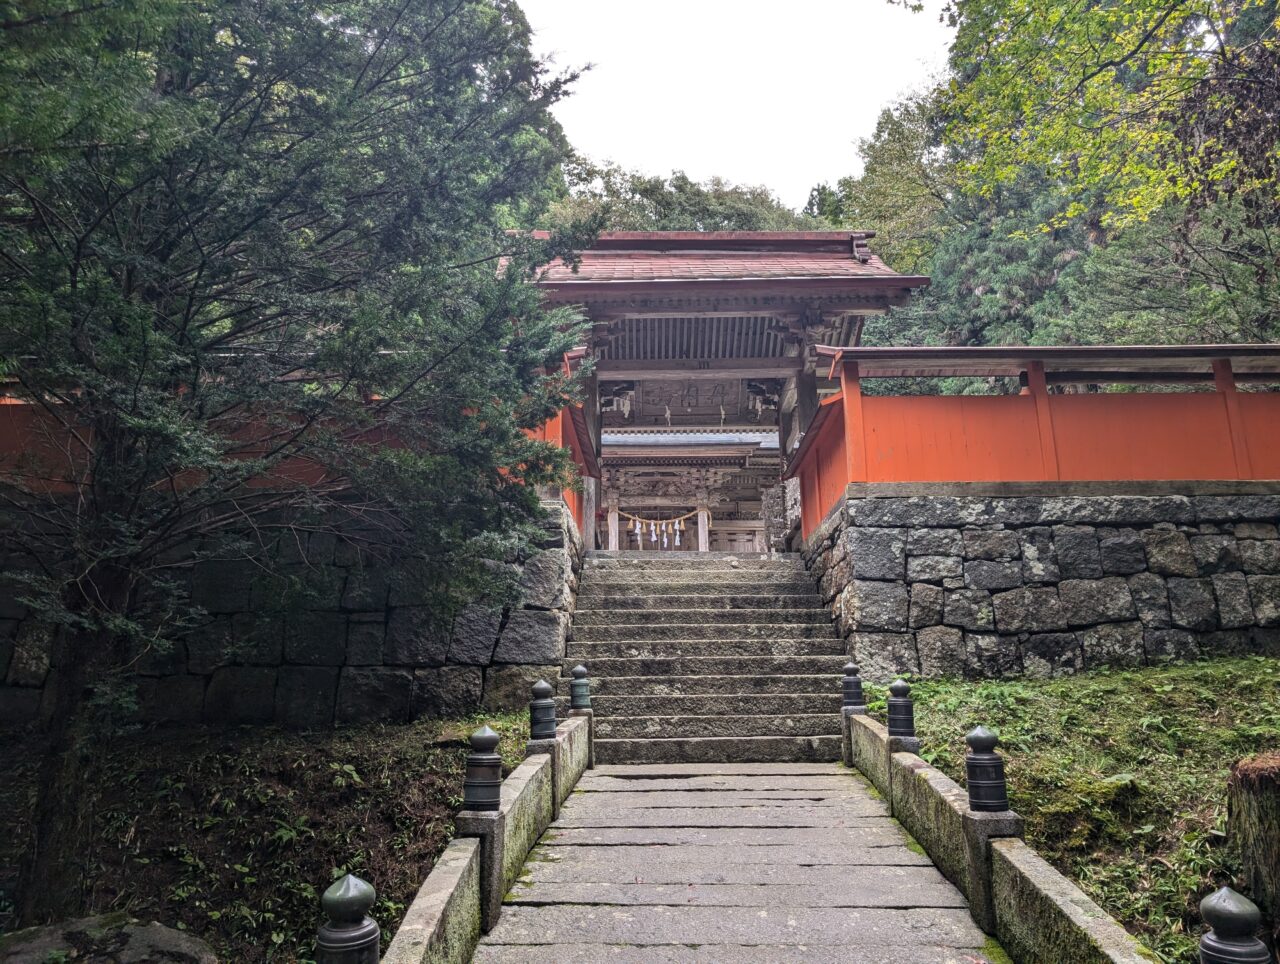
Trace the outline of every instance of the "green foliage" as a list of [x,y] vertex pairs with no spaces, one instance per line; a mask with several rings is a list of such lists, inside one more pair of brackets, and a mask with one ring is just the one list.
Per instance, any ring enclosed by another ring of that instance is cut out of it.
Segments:
[[816,230],[827,226],[822,217],[789,209],[767,187],[736,185],[717,177],[698,183],[678,169],[668,178],[629,171],[612,164],[599,165],[577,157],[564,168],[568,194],[554,205],[543,221],[548,228],[587,222],[606,230],[627,231],[757,231]]
[[[863,337],[872,344],[1046,344],[1255,341],[1280,339],[1280,266],[1276,233],[1280,226],[1280,143],[1272,120],[1280,100],[1280,41],[1274,0],[1147,0],[1066,5],[1045,0],[954,0],[945,11],[956,31],[946,78],[884,112],[873,135],[859,144],[864,173],[815,188],[809,209],[841,225],[878,231],[877,249],[896,270],[932,275],[933,285],[907,307],[870,321]],[[990,390],[993,386],[952,383],[947,391]]]
[[86,780],[69,748],[95,735],[76,702],[88,687],[97,706],[117,700],[114,675],[136,650],[179,635],[194,615],[181,580],[193,553],[274,568],[280,542],[305,547],[299,532],[338,534],[366,555],[403,565],[442,615],[493,584],[491,563],[519,554],[535,530],[538,485],[568,482],[564,453],[525,434],[574,397],[577,383],[559,371],[582,329],[573,312],[545,310],[531,281],[535,267],[583,242],[575,223],[551,240],[507,233],[516,217],[532,221],[550,198],[567,146],[550,112],[574,77],[553,75],[529,53],[530,27],[513,0],[361,0],[326,9],[278,0],[130,0],[79,7],[39,0],[5,8],[0,54],[0,357],[6,359],[6,385],[43,418],[22,463],[0,476],[0,496],[19,518],[4,530],[4,556],[23,554],[23,595],[44,621],[57,627],[53,683],[77,698],[56,704],[55,738],[33,854],[62,867],[29,867],[26,918],[71,913],[76,793]]
[[[1239,856],[1225,838],[1227,774],[1233,761],[1280,745],[1280,660],[1253,656],[1127,671],[1100,670],[1056,680],[982,681],[921,680],[913,683],[917,725],[927,759],[963,784],[964,733],[981,723],[999,732],[1006,761],[1012,806],[1027,819],[1028,842],[1168,962],[1193,962],[1198,900],[1223,882],[1242,889]],[[873,709],[883,713],[883,695],[877,687]]]
[[[103,750],[87,868],[91,912],[114,909],[190,931],[211,942],[222,960],[247,962],[309,959],[319,918],[319,895],[331,881],[348,870],[371,881],[379,894],[373,914],[388,938],[453,832],[452,819],[460,804],[468,734],[486,721],[503,735],[499,748],[507,773],[521,761],[527,736],[527,712],[457,721],[425,721],[406,726],[369,726],[305,735],[266,730],[140,734],[122,737]],[[33,790],[34,753],[29,745],[5,747],[15,764],[14,779],[0,791],[0,801],[23,822]],[[18,834],[7,834],[0,850],[0,874],[6,876],[16,863]]]
[[[529,272],[561,247],[504,234],[513,207],[543,197],[566,147],[548,111],[571,78],[552,78],[528,53],[529,30],[519,9],[504,0],[395,5],[369,0],[322,17],[306,6],[275,3],[127,4],[71,12],[40,4],[4,38],[14,51],[1,72],[7,151],[0,153],[4,216],[0,223],[0,349],[23,398],[44,409],[54,433],[72,437],[61,461],[36,459],[5,479],[9,496],[41,524],[23,547],[52,579],[29,588],[51,621],[149,636],[167,627],[134,623],[125,600],[143,590],[171,594],[155,561],[196,538],[221,540],[216,551],[268,561],[267,543],[301,516],[359,523],[368,549],[416,559],[429,586],[484,579],[483,560],[509,554],[536,513],[534,484],[562,477],[560,454],[524,435],[572,396],[573,385],[552,371],[580,333],[573,316],[541,309]],[[254,488],[251,479],[302,472],[312,479],[307,487]],[[50,475],[73,487],[80,499],[45,498],[41,482]],[[90,591],[77,590],[64,574],[88,572]]]
[[892,108],[881,111],[874,134],[857,142],[864,172],[859,176],[842,178],[834,189],[824,184],[813,189],[806,212],[835,224],[873,226],[879,233],[875,251],[900,273],[917,274],[927,271],[948,224],[947,209],[955,193],[954,171],[940,142],[942,131],[938,92],[908,96]]
[[[1029,168],[1105,196],[1103,222],[1120,225],[1144,221],[1168,204],[1216,195],[1204,182],[1230,183],[1233,195],[1270,195],[1269,207],[1275,207],[1276,141],[1274,129],[1264,134],[1260,143],[1231,131],[1275,98],[1276,8],[1272,0],[1130,0],[1068,5],[1040,0],[997,0],[983,3],[957,2],[950,7],[958,33],[950,56],[954,75],[952,139],[978,147],[964,168],[973,188],[983,193],[1017,180]],[[1087,210],[1083,203],[1062,212],[1066,218]]]

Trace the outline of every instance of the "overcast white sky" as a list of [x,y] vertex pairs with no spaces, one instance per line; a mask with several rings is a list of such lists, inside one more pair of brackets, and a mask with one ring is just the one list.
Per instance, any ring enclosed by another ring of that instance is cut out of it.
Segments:
[[943,68],[951,31],[937,22],[940,0],[927,0],[925,12],[915,14],[881,0],[648,0],[638,4],[611,0],[519,0],[535,32],[534,53],[551,55],[558,67],[594,66],[555,112],[576,148],[590,157],[659,175],[679,168],[699,180],[718,174],[740,184],[766,184],[789,206],[802,207],[813,184],[857,172],[855,141],[872,133],[878,113],[900,95],[923,84]]

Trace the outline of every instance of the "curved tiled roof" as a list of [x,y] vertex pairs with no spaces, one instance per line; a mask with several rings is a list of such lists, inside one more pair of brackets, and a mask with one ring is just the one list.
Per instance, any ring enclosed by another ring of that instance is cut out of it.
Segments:
[[871,252],[867,244],[874,232],[614,232],[602,234],[593,247],[582,252],[578,266],[557,262],[545,268],[539,283],[559,286],[576,284],[775,280],[858,279],[896,281],[914,286],[925,284],[928,279],[899,275]]

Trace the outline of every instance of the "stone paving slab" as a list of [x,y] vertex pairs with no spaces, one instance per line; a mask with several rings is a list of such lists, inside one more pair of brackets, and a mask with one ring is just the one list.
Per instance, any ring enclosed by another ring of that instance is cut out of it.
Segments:
[[905,847],[901,830],[888,819],[881,819],[872,826],[834,830],[826,828],[734,828],[712,827],[674,828],[654,827],[582,828],[570,827],[549,830],[542,841],[549,846],[579,845],[583,846],[650,845],[697,847],[805,846],[838,848],[845,847]]
[[991,964],[990,959],[975,949],[957,950],[952,948],[924,946],[888,950],[863,946],[745,945],[716,944],[711,946],[683,945],[556,944],[539,946],[521,945],[481,946],[472,960],[477,964],[621,964],[830,964],[834,961],[862,964]]
[[834,777],[852,773],[826,763],[797,762],[779,763],[669,763],[604,765],[597,768],[585,776],[581,787],[588,788],[591,781],[607,776],[633,778],[660,776],[702,777],[728,775],[816,775]]
[[740,715],[727,719],[723,716],[671,716],[659,715],[644,717],[612,716],[596,718],[597,738],[622,739],[669,738],[706,738],[722,736],[728,731],[737,736],[816,736],[840,734],[840,714],[829,713]]
[[520,879],[507,896],[499,923],[483,938],[474,961],[492,962],[707,962],[859,962],[865,964],[988,964],[986,936],[974,925],[962,896],[909,840],[865,781],[834,763],[783,763],[604,765],[584,777],[526,863]]
[[509,904],[559,905],[563,904],[622,906],[649,905],[744,907],[781,906],[843,908],[866,907],[886,908],[967,907],[966,902],[953,886],[944,881],[930,885],[911,882],[889,885],[882,882],[874,887],[847,885],[838,887],[793,885],[771,882],[763,884],[684,884],[581,882],[518,882],[507,898]]
[[664,808],[597,808],[577,807],[563,811],[559,819],[552,824],[552,833],[561,828],[644,828],[659,827],[674,828],[697,827],[724,828],[824,828],[833,830],[881,826],[888,816],[886,812],[870,809],[862,812],[848,807],[773,806],[769,807],[707,808],[672,807]]
[[843,846],[836,848],[824,845],[796,846],[745,846],[722,850],[711,858],[710,851],[673,850],[668,846],[634,845],[611,846],[560,844],[545,838],[534,852],[538,863],[548,863],[561,860],[614,862],[623,867],[664,866],[682,861],[725,872],[733,865],[788,866],[933,866],[928,857],[904,846]]
[[599,766],[579,783],[578,789],[586,793],[677,791],[693,793],[728,791],[772,791],[801,793],[812,792],[831,793],[858,792],[866,794],[866,786],[850,775],[838,774],[827,776],[790,776],[783,780],[771,775],[758,775],[691,777],[654,777],[642,780],[595,776],[604,766]]
[[677,760],[682,762],[719,761],[728,757],[759,762],[801,759],[812,761],[837,761],[841,755],[841,736],[834,734],[819,736],[739,736],[684,738],[602,739],[596,740],[596,759],[603,764],[635,763]]
[[761,806],[796,806],[800,805],[846,807],[854,812],[887,814],[887,809],[882,802],[867,797],[866,793],[845,788],[808,790],[776,789],[723,790],[709,791],[657,790],[649,791],[620,790],[615,792],[583,792],[574,794],[575,809],[581,811],[606,808],[613,810],[662,807],[725,808]]
[[499,922],[484,939],[485,943],[530,945],[572,942],[588,934],[600,943],[745,944],[749,943],[825,945],[860,947],[908,948],[923,945],[939,945],[960,948],[981,948],[987,940],[963,908],[876,909],[848,908],[837,914],[822,908],[777,906],[761,907],[637,906],[592,908],[573,905],[535,906],[505,905]]
[[[788,848],[769,848],[775,860],[755,862],[717,860],[713,862],[666,856],[666,851],[639,847],[621,847],[603,851],[598,848],[538,848],[527,864],[521,879],[530,882],[618,882],[697,885],[706,884],[770,884],[813,887],[866,888],[949,885],[941,873],[924,858],[909,851],[910,866],[887,866],[883,864],[828,864],[799,863],[813,856],[802,851],[778,854]],[[885,858],[883,851],[875,851],[876,860]]]

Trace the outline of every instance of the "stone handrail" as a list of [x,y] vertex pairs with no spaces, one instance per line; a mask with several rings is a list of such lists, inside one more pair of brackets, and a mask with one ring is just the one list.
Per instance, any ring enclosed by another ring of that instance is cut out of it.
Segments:
[[[556,725],[554,737],[528,742],[525,760],[501,782],[496,800],[477,785],[493,783],[484,779],[490,769],[497,774],[496,734],[487,727],[473,735],[463,809],[455,818],[456,836],[445,849],[413,900],[384,956],[381,964],[467,964],[482,933],[487,933],[500,919],[503,897],[518,878],[528,853],[551,823],[585,771],[593,765],[593,720],[590,708],[575,708],[568,719]],[[327,890],[323,903],[328,919],[321,929],[316,955],[317,964],[379,964],[378,929],[367,915],[375,900],[372,886],[349,875]],[[467,806],[492,806],[488,809],[471,809]]]
[[[919,741],[911,730],[885,726],[868,716],[855,664],[846,667],[842,721],[843,763],[861,772],[881,794],[891,814],[918,843],[940,871],[966,896],[973,921],[986,933],[992,935],[1015,961],[1070,961],[1085,964],[1149,964],[1156,956],[1023,840],[1024,819],[1008,807],[1002,761],[995,752],[996,736],[981,726],[967,736],[970,751],[966,759],[967,790],[917,755]],[[1201,955],[1206,964],[1230,961],[1269,962],[1265,947],[1253,937],[1258,909],[1239,894],[1224,888],[1202,902],[1202,917],[1214,927],[1201,940]],[[910,688],[899,679],[890,689],[894,700],[910,702]]]

